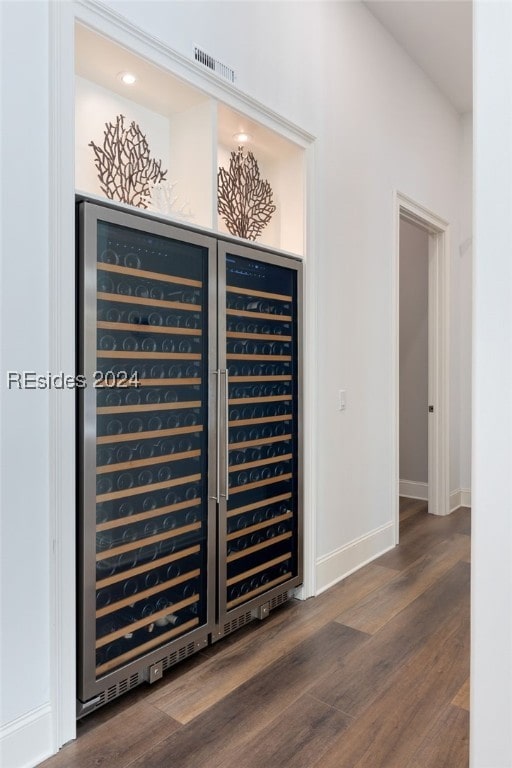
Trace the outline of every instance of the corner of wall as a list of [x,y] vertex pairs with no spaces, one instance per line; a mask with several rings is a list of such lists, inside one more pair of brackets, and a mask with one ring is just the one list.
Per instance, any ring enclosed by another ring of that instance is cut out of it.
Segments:
[[395,523],[391,521],[379,527],[318,559],[316,579],[317,587],[316,594],[319,594],[386,552],[395,546]]

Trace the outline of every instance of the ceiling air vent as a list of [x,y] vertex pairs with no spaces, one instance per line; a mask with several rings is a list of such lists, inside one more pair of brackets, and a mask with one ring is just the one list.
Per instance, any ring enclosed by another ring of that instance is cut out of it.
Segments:
[[231,83],[235,83],[235,71],[197,46],[194,46],[194,60],[206,67],[213,72]]

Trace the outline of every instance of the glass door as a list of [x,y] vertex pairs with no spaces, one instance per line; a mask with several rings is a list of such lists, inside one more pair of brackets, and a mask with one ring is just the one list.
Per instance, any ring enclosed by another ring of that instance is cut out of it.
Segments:
[[164,657],[163,645],[193,640],[198,633],[206,640],[211,624],[212,584],[207,573],[215,539],[213,489],[208,487],[208,460],[216,464],[215,441],[209,447],[211,400],[217,396],[210,384],[211,361],[215,360],[215,334],[208,334],[216,313],[214,290],[215,241],[150,220],[83,203],[80,211],[82,236],[80,305],[81,346],[79,368],[87,383],[80,401],[81,442],[80,547],[82,581],[79,602],[81,625],[80,696],[84,701],[112,680],[126,676],[126,665],[145,666]]
[[243,612],[300,583],[302,578],[301,549],[301,495],[299,442],[300,424],[299,314],[301,285],[301,262],[252,249],[221,244],[219,252],[219,304],[224,307],[220,320],[219,351],[225,403],[222,432],[221,473],[224,479],[220,517],[219,548],[219,624],[227,616]]

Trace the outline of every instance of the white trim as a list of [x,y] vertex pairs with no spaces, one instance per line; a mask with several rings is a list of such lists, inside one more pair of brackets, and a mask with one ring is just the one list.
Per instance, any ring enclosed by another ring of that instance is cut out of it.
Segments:
[[461,507],[467,507],[471,508],[471,489],[458,489],[450,494],[450,513]]
[[303,584],[294,595],[301,600],[316,595],[316,516],[317,494],[317,409],[318,375],[317,366],[306,362],[315,360],[315,345],[317,337],[317,301],[316,262],[314,256],[313,182],[314,176],[314,144],[306,152],[306,185],[304,202],[306,211],[304,241],[308,258],[303,264],[304,305],[303,366],[303,443],[304,447],[303,478],[304,495],[303,500],[303,555],[304,559],[303,570]]
[[428,501],[428,483],[404,480],[399,480],[399,494],[401,497],[405,497],[413,499]]
[[[49,64],[50,70],[49,173],[49,350],[50,370],[74,373],[76,364],[75,353],[75,294],[74,165],[74,19],[71,5],[67,3],[50,3],[50,33]],[[54,751],[76,736],[76,692],[75,591],[68,586],[75,584],[75,520],[76,498],[75,475],[75,393],[70,390],[49,393],[49,451],[51,472],[49,480],[50,568],[50,700],[53,714],[51,731]]]
[[45,704],[2,726],[0,730],[0,748],[1,764],[7,768],[33,768],[53,753],[52,736],[52,709],[49,703]]
[[399,254],[400,236],[400,202],[398,193],[394,191],[393,200],[394,230],[394,240],[395,246],[393,250],[392,259],[391,305],[392,309],[391,328],[391,354],[392,366],[391,375],[392,379],[391,384],[392,412],[394,416],[394,431],[391,437],[391,471],[392,475],[390,508],[392,511],[394,523],[394,545],[399,543],[400,524],[399,487],[400,482],[399,441],[400,430],[399,417],[400,412],[399,401],[399,383],[400,379],[399,358],[400,341],[399,330],[400,262]]
[[394,522],[392,521],[384,525],[317,559],[317,595],[340,581],[386,552],[395,546],[394,535]]
[[471,508],[472,504],[472,502],[471,489],[462,489],[460,490],[461,498],[461,506]]
[[429,254],[428,325],[429,343],[428,378],[429,404],[434,405],[434,412],[428,415],[428,466],[429,488],[429,514],[446,515],[450,512],[449,497],[449,355],[449,285],[450,265],[449,226],[429,217],[425,222],[435,229],[429,232]]
[[450,512],[449,495],[449,421],[448,402],[449,366],[449,272],[450,268],[449,231],[448,223],[428,209],[395,189],[394,196],[395,230],[395,246],[393,258],[393,290],[394,294],[392,324],[393,395],[394,427],[392,454],[393,476],[394,477],[392,507],[394,511],[395,541],[399,540],[399,307],[399,271],[400,219],[403,218],[426,229],[429,235],[429,404],[434,405],[434,412],[429,415],[429,427],[428,438],[429,448],[428,465],[429,513],[444,515]]

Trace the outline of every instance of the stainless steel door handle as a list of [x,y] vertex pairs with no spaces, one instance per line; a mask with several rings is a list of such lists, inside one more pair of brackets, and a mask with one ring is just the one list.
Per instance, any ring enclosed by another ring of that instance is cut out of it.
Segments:
[[223,369],[219,372],[225,376],[224,409],[224,423],[225,427],[224,434],[224,452],[225,466],[224,489],[224,493],[222,494],[228,502],[229,498],[229,377],[227,369]]
[[220,384],[220,368],[212,372],[216,379],[216,482],[215,495],[210,497],[215,500],[218,505],[220,502],[220,428],[219,430],[221,411]]

